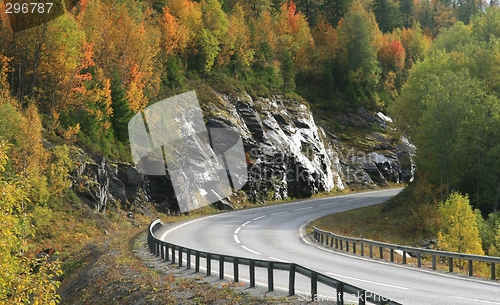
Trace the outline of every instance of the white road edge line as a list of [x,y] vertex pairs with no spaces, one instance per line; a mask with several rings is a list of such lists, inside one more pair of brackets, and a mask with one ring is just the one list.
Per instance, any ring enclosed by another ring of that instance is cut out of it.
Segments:
[[234,240],[235,238],[236,243],[240,244],[240,242],[237,235],[234,235]]
[[161,240],[165,240],[165,238],[169,233],[186,225],[199,221],[207,219],[221,215],[222,214],[214,214],[216,215],[212,215],[204,217],[203,217],[189,221],[179,225],[173,227],[162,233],[161,237],[156,236]]
[[317,207],[322,207],[327,206],[332,204],[330,203],[328,204],[322,204]]
[[282,212],[278,212],[270,214],[271,216],[283,214],[288,213],[288,211],[284,211]]
[[245,222],[245,223],[240,226],[243,227],[252,222],[250,221],[249,221]]
[[412,289],[400,286],[393,285],[381,283],[376,282],[362,279],[346,276],[334,273],[328,272],[326,273],[335,277],[342,277],[347,279],[352,280],[363,282],[370,283],[378,285],[383,286],[400,289],[406,290],[410,290]]
[[284,260],[273,257],[269,257],[269,259],[278,261],[286,263],[290,263],[289,262]]
[[500,304],[500,303],[497,302],[487,301],[476,299],[461,297],[455,296],[451,296],[449,297],[454,298],[462,300],[473,301],[475,303],[480,302],[478,303],[495,304]]
[[250,249],[245,246],[241,246],[242,248],[252,253],[259,255],[261,255],[261,253],[255,251]]
[[265,215],[260,216],[258,217],[253,219],[253,221],[255,221],[263,218],[267,216]]
[[240,232],[241,227],[242,226],[238,227],[235,231],[234,234],[238,234],[239,230]]
[[295,211],[299,211],[303,210],[312,209],[313,207],[312,206],[310,207],[295,209],[293,210]]

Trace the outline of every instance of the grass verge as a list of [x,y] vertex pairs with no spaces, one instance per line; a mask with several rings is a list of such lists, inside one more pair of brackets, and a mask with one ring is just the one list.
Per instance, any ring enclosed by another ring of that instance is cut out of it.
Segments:
[[384,203],[378,205],[370,206],[325,216],[314,221],[307,226],[308,233],[312,233],[312,227],[315,226],[323,230],[329,231],[337,234],[359,238],[363,238],[378,241],[411,246],[415,246],[419,244],[421,240],[433,236],[424,236],[408,231],[408,223],[413,222],[413,214],[402,207],[389,210],[384,210]]

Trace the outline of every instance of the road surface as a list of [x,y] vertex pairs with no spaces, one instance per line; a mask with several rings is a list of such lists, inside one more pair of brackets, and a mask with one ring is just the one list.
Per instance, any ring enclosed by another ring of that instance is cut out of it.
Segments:
[[[382,295],[404,304],[460,305],[481,304],[500,305],[500,283],[491,281],[451,274],[355,256],[319,246],[305,235],[305,223],[322,216],[347,210],[381,203],[398,193],[401,189],[391,189],[319,199],[306,200],[284,204],[267,206],[251,209],[234,211],[200,218],[161,228],[155,235],[165,241],[194,249],[221,254],[251,258],[289,262],[293,262],[362,288],[375,295]],[[310,289],[310,281],[297,274],[296,297],[304,299]],[[335,289],[318,284],[318,300],[335,300]],[[275,289],[287,289],[288,277],[287,272],[275,271]],[[257,282],[265,285],[268,278],[264,269],[256,273]],[[218,268],[217,262],[212,262],[212,274],[217,274]],[[231,264],[224,267],[229,278],[232,271]],[[240,279],[244,280],[248,276],[243,269],[240,273]],[[357,301],[354,295],[349,301]]]

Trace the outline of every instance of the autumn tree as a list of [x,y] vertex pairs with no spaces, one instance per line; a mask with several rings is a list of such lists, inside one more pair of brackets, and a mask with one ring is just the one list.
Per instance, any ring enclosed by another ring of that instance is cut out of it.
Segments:
[[291,54],[293,62],[298,73],[303,72],[309,69],[309,56],[308,52],[314,44],[309,26],[303,14],[298,11],[296,5],[292,0],[287,4],[283,4],[279,13],[277,23],[278,29],[278,47],[280,54],[286,48]]
[[[438,245],[441,250],[469,254],[485,255],[481,245],[481,240],[479,234],[478,226],[475,215],[469,203],[468,197],[455,192],[450,194],[447,200],[439,204],[438,210],[440,215],[441,222],[440,229],[438,233]],[[468,262],[461,262],[465,266]]]
[[221,51],[221,45],[227,34],[229,26],[229,22],[225,13],[222,9],[219,0],[207,0],[202,3],[203,21],[204,26],[199,35],[198,42],[200,50],[201,60],[200,65],[203,70],[207,72],[211,70],[215,63],[216,59]]
[[190,37],[189,33],[190,29],[179,21],[179,18],[171,14],[169,7],[163,7],[163,14],[159,24],[160,24],[162,37],[161,46],[163,52],[165,56],[169,57],[175,54],[184,54],[187,47],[190,42]]
[[409,70],[413,64],[423,59],[428,50],[430,46],[430,40],[423,33],[418,22],[415,22],[411,28],[406,28],[402,30],[401,37],[401,42],[405,50],[406,57],[405,60],[405,70]]
[[381,46],[378,52],[379,61],[382,69],[381,80],[385,91],[393,100],[398,94],[399,88],[400,90],[402,73],[405,66],[405,62],[406,52],[397,36],[398,35],[385,35],[382,39]]
[[225,38],[225,42],[221,51],[220,64],[226,66],[231,67],[234,73],[242,69],[248,68],[251,64],[253,60],[254,53],[250,40],[250,32],[245,22],[245,15],[242,7],[238,4],[233,7],[229,20],[229,26],[227,35]]
[[[28,248],[28,237],[33,236],[35,232],[30,224],[31,215],[29,207],[30,201],[27,190],[30,186],[25,184],[25,178],[14,173],[9,173],[9,177],[5,178],[9,157],[8,152],[13,146],[0,137],[0,194],[0,220],[3,224],[0,229],[0,258],[0,267],[3,273],[0,279],[0,303],[5,304],[20,304],[24,303],[45,304],[57,304],[59,297],[56,291],[60,283],[57,278],[62,273],[58,262],[50,262],[45,259],[29,258],[24,255]],[[39,272],[33,272],[33,266],[37,266]]]
[[[117,73],[122,81],[131,110],[136,112],[146,107],[149,99],[157,95],[160,81],[158,66],[154,64],[160,48],[160,30],[149,21],[151,10],[142,11],[138,3],[129,3],[121,4],[96,0],[90,1],[79,19],[82,28],[85,32],[86,40],[92,43],[94,52],[93,59],[97,67],[102,71],[102,75],[93,75],[96,80],[98,78],[106,82],[110,82],[113,73]],[[104,88],[108,86],[103,83],[97,87]]]

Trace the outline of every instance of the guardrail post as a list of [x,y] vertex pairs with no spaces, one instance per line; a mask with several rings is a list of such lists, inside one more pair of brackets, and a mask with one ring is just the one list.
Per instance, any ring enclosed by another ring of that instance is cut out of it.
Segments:
[[189,247],[187,250],[187,268],[185,269],[191,269],[191,250]]
[[207,268],[206,272],[207,276],[210,276],[211,274],[211,253],[206,253],[206,264]]
[[341,238],[340,243],[340,250],[343,250],[343,241]]
[[360,246],[361,248],[361,256],[364,256],[364,243],[361,242]]
[[335,248],[338,249],[339,249],[339,243],[338,238],[335,238]]
[[170,244],[169,243],[165,243],[165,261],[169,261],[170,259],[169,250],[170,252],[169,246]]
[[219,255],[219,278],[220,280],[224,279],[224,257],[223,255]]
[[421,267],[421,259],[422,261],[421,253],[418,253],[417,256],[417,266],[420,267]]
[[435,270],[436,270],[436,256],[434,255],[432,255],[432,269]]
[[324,235],[322,232],[320,235],[320,243],[323,244],[324,240]]
[[156,238],[155,240],[155,247],[156,251],[155,255],[158,256],[160,256],[160,243]]
[[452,273],[453,271],[453,258],[451,257],[448,258],[449,264],[449,272]]
[[390,251],[390,261],[393,262],[394,262],[394,249],[391,248]]
[[371,259],[373,256],[373,247],[370,243],[369,248],[369,255]]
[[383,260],[384,259],[383,248],[384,247],[379,246],[379,258]]
[[290,263],[289,274],[289,296],[291,296],[295,295],[295,269],[296,267],[294,263]]
[[356,252],[357,248],[356,250],[357,247],[356,242],[353,242],[353,253],[356,254],[357,250]]
[[272,261],[269,261],[268,264],[268,291],[273,291],[274,289],[273,271],[274,265]]
[[407,257],[406,259],[407,252],[405,251],[403,251],[403,259],[402,264],[406,264],[407,262]]
[[164,243],[162,240],[160,243],[160,258],[163,259],[165,258],[164,251]]
[[200,253],[199,251],[195,251],[195,271],[196,273],[200,272]]
[[311,296],[312,300],[316,300],[317,298],[317,273],[313,271],[311,275]]
[[491,263],[491,279],[494,280],[496,279],[496,276],[495,263]]
[[330,243],[330,247],[333,247],[334,239],[333,235],[332,237],[331,235]]
[[349,241],[346,240],[346,252],[349,252]]
[[182,258],[183,254],[183,249],[184,248],[180,247],[178,249],[178,255],[179,267],[182,267],[183,262]]
[[249,264],[250,282],[250,287],[255,287],[255,260],[251,259]]
[[172,258],[171,257],[172,264],[175,264],[176,260],[175,255],[175,248],[176,246],[172,244],[171,247],[172,245],[171,252],[171,256]]
[[473,262],[470,258],[468,261],[468,266],[469,276],[473,276]]
[[239,282],[239,272],[238,257],[233,257],[233,268],[234,282]]
[[344,283],[342,282],[338,282],[336,289],[337,291],[337,305],[344,305],[344,297]]

